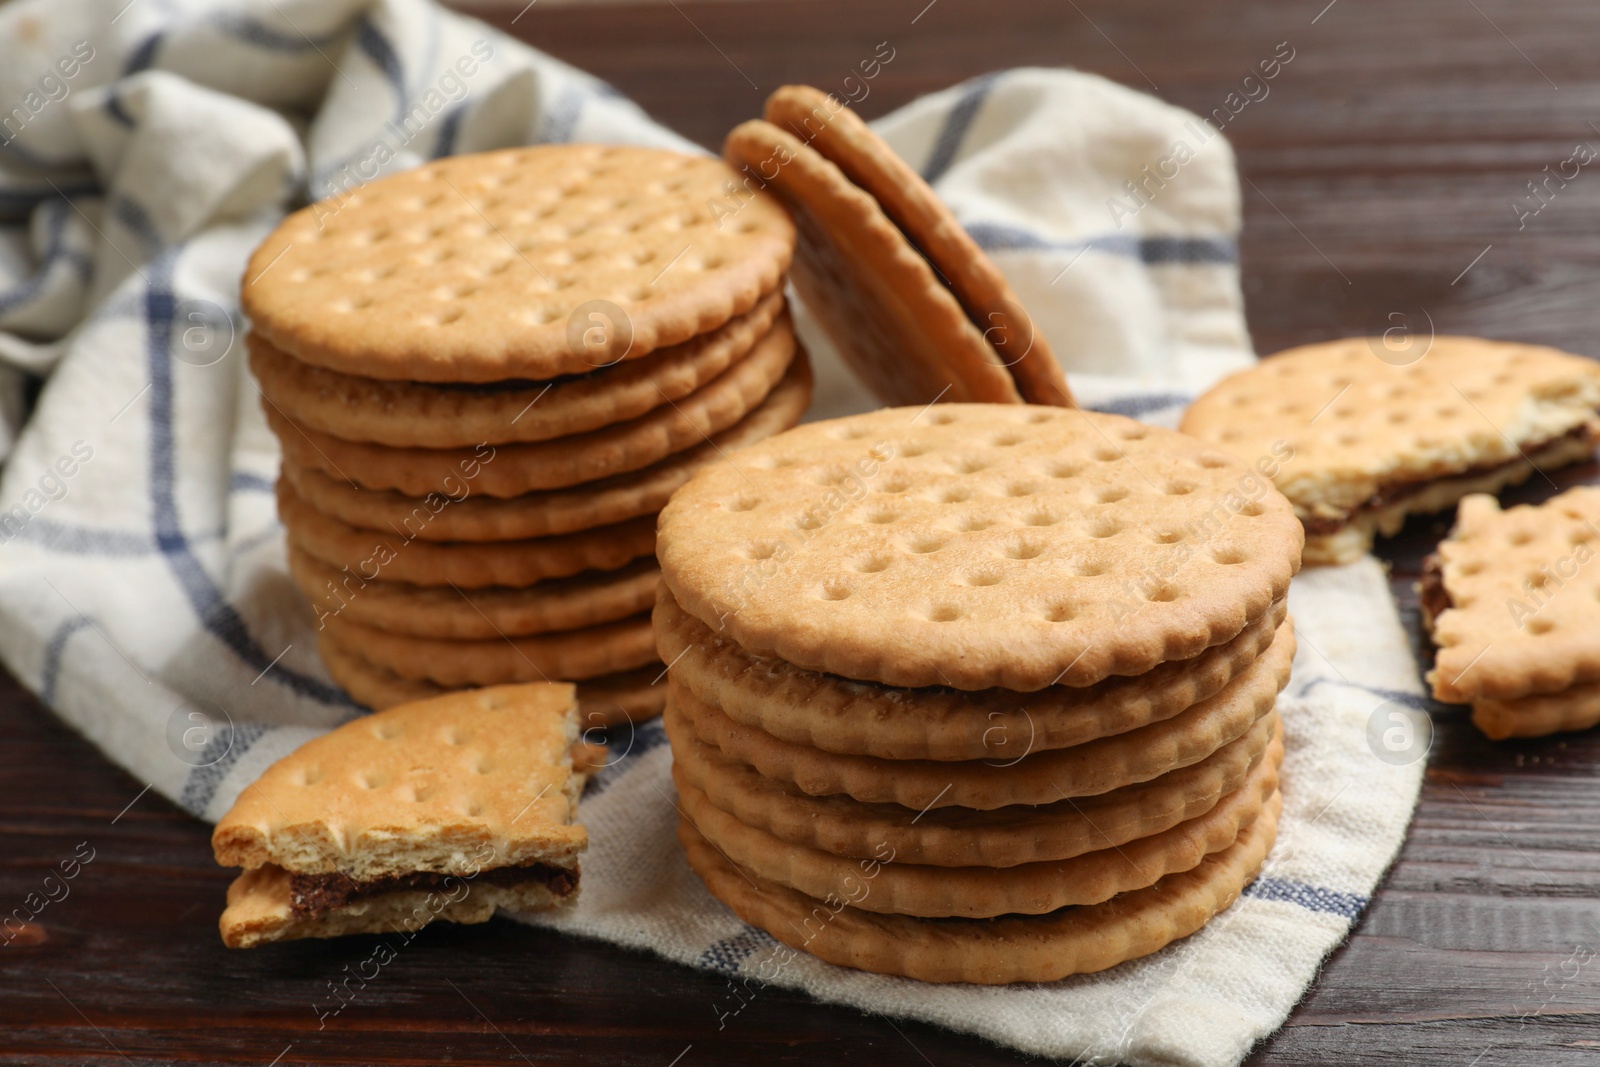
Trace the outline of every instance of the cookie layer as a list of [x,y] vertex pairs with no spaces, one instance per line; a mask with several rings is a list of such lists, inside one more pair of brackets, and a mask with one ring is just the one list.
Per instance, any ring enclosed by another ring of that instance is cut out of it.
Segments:
[[792,333],[781,291],[765,296],[752,310],[710,333],[616,366],[552,381],[516,381],[473,386],[383,380],[351,376],[302,362],[281,352],[253,333],[247,336],[251,367],[264,396],[293,423],[345,440],[435,449],[546,440],[589,431],[632,419],[691,394],[746,356],[768,332]]
[[331,638],[370,663],[406,679],[432,682],[450,688],[551,680],[581,680],[641,667],[657,661],[647,616],[640,616],[589,628],[523,637],[472,641],[449,641],[388,633],[336,616],[326,616],[322,621]]
[[446,891],[430,890],[399,891],[357,901],[314,918],[298,916],[293,909],[289,873],[273,866],[248,870],[229,885],[226,908],[218,924],[223,942],[229,948],[249,948],[277,941],[305,938],[328,938],[361,933],[390,934],[413,931],[437,920],[469,924],[486,922],[499,910],[522,912],[545,910],[574,903],[578,895],[576,891],[557,896],[539,882],[505,886],[458,879]]
[[420,498],[382,490],[368,490],[317,470],[285,462],[282,473],[298,494],[317,511],[357,528],[403,532],[407,536],[426,541],[502,541],[558,535],[657,513],[675,491],[702,467],[721,461],[727,453],[794,426],[810,403],[812,382],[809,367],[798,358],[785,378],[758,407],[736,425],[689,449],[676,453],[642,470],[566,489],[500,499],[471,493],[450,495],[436,493]]
[[999,405],[940,405],[887,410],[803,426],[742,451],[698,474],[662,511],[657,545],[665,582],[682,608],[753,654],[778,658],[802,668],[898,686],[1034,691],[1055,684],[1087,686],[1114,674],[1135,675],[1233,639],[1284,595],[1299,563],[1303,534],[1289,503],[1242,462],[1194,439],[1117,416],[1048,408]]
[[710,383],[678,402],[666,404],[635,419],[584,434],[548,441],[457,449],[399,448],[345,440],[294,424],[267,400],[264,406],[268,424],[279,438],[286,461],[301,467],[310,467],[368,489],[391,490],[418,497],[433,494],[459,495],[463,490],[501,499],[539,490],[564,488],[645,468],[736,424],[763,401],[788,372],[796,352],[792,334],[775,331],[764,337],[748,355]]
[[1267,752],[1282,753],[1281,727],[1275,713],[1260,720],[1246,734],[1195,765],[1093,797],[1071,798],[1041,805],[1016,805],[984,811],[949,806],[920,811],[892,804],[864,804],[843,795],[812,796],[791,785],[773,779],[701,742],[678,716],[665,722],[673,750],[674,772],[705,793],[713,804],[745,824],[764,830],[783,841],[857,859],[873,859],[886,847],[902,862],[953,867],[1003,867],[1072,857],[1156,834],[1210,811],[1224,796],[1238,789]]
[[793,211],[800,237],[792,276],[796,288],[853,372],[885,403],[922,405],[936,400],[1017,403],[1021,398],[1011,376],[992,347],[919,252],[886,215],[873,197],[850,181],[838,167],[793,135],[767,122],[753,119],[730,131],[723,146],[726,159],[743,173],[748,190],[765,189],[774,193]]
[[987,918],[1016,914],[1043,914],[1063,907],[1098,904],[1122,892],[1145,888],[1164,876],[1194,868],[1208,855],[1226,849],[1257,816],[1277,788],[1277,764],[1264,760],[1246,783],[1202,815],[1160,833],[1065,860],[1033,862],[1006,868],[933,866],[908,863],[887,849],[866,862],[788,843],[764,831],[744,825],[709,802],[705,795],[678,775],[680,813],[734,865],[761,878],[817,898],[845,897],[871,872],[871,890],[852,905],[865,911],[933,918]]
[[579,732],[572,686],[555,684],[495,687],[437,697],[354,720],[310,740],[272,765],[244,791],[214,829],[211,842],[219,865],[255,868],[270,864],[301,874],[342,873],[359,882],[416,872],[467,874],[482,868],[542,863],[571,867],[588,842],[583,826],[573,825],[579,783],[574,779],[569,751]]
[[1217,692],[1257,660],[1281,629],[1287,633],[1286,604],[1281,600],[1227,644],[1208,649],[1192,660],[1171,661],[1133,678],[1112,678],[1087,688],[1050,687],[1027,694],[1006,690],[901,689],[850,681],[793,667],[781,660],[753,657],[686,613],[662,584],[658,589],[653,621],[661,657],[690,691],[734,720],[787,741],[831,752],[893,759],[1008,760],[1028,752],[1064,748],[1165,720]]
[[355,572],[331,566],[291,545],[288,551],[289,572],[317,615],[338,614],[376,629],[422,637],[453,639],[484,639],[503,636],[514,637],[580,628],[615,621],[651,608],[660,574],[652,558],[643,558],[614,571],[585,572],[566,579],[554,579],[519,588],[493,587],[471,590],[380,580],[366,581]]
[[1067,908],[1047,915],[975,920],[930,920],[872,913],[850,906],[850,897],[821,901],[738,871],[693,829],[680,821],[679,836],[690,864],[712,893],[742,918],[789,946],[842,966],[936,982],[1002,983],[1054,981],[1071,975],[1096,972],[1154,952],[1196,931],[1231,904],[1259,871],[1275,839],[1281,801],[1278,795],[1232,846],[1210,856],[1191,871],[1169,876],[1150,887],[1121,895],[1099,905]]
[[895,154],[850,108],[836,98],[809,86],[791,85],[778,88],[765,103],[765,120],[789,131],[840,169],[848,180],[867,193],[929,263],[1009,371],[1024,402],[1072,407],[1073,401],[1059,363],[998,268],[969,235],[924,179]]
[[750,764],[766,777],[792,784],[810,795],[844,794],[868,803],[892,803],[919,810],[944,806],[990,809],[1016,804],[1049,804],[1064,798],[1097,795],[1198,763],[1241,736],[1273,709],[1277,694],[1287,681],[1295,644],[1286,637],[1275,641],[1261,660],[1217,694],[1164,722],[1070,748],[1036,753],[1006,761],[962,761],[884,760],[873,757],[832,754],[786,742],[734,721],[693,695],[677,679],[669,678],[668,716],[681,715],[697,736],[731,758]]
[[[641,722],[660,715],[665,701],[665,684],[651,684],[663,674],[659,663],[576,682],[579,723],[585,731],[629,722]],[[359,703],[376,710],[446,694],[453,691],[434,682],[408,679],[371,663],[336,641],[325,628],[318,635],[319,653],[333,680]]]
[[655,543],[654,522],[647,516],[576,533],[518,541],[442,543],[411,540],[400,534],[357,529],[318,512],[301,500],[282,478],[277,487],[278,509],[292,546],[336,568],[347,568],[361,578],[408,582],[425,586],[458,586],[464,588],[523,587],[592,570],[614,570],[651,553]]
[[244,272],[241,304],[256,330],[278,349],[305,362],[371,378],[454,382],[544,379],[589,371],[706,333],[749,309],[784,277],[794,247],[794,226],[779,203],[753,189],[732,225],[709,209],[739,176],[718,160],[639,146],[543,145],[441,159],[368,184],[290,215],[256,250]]
[[1560,732],[1586,730],[1600,723],[1600,683],[1577,684],[1557,693],[1539,694],[1506,700],[1483,698],[1472,704],[1472,721],[1491,741],[1518,737],[1538,737]]

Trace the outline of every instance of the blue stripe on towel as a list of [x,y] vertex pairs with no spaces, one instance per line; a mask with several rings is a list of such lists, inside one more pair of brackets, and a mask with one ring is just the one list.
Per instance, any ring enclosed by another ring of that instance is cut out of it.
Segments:
[[237,40],[264,50],[291,53],[299,53],[336,44],[348,27],[341,25],[330,31],[313,38],[294,28],[292,32],[284,32],[246,15],[233,12],[220,12],[210,16],[208,21],[221,32]]
[[766,932],[747,925],[744,931],[716,942],[703,951],[696,962],[696,966],[727,973],[737,972],[744,961],[760,950],[777,947],[778,942]]
[[407,95],[402,67],[398,56],[389,40],[376,30],[369,18],[362,18],[356,37],[356,44],[382,72],[395,96],[395,121],[402,123],[407,112]]
[[[194,815],[202,818],[221,782],[246,751],[275,727],[251,723],[235,726],[226,733],[219,731],[212,734],[207,749],[201,751],[209,761],[190,770],[179,799],[180,806]],[[219,746],[219,742],[227,746],[222,752],[213,754],[209,749]]]
[[88,616],[80,614],[62,622],[52,634],[46,646],[41,671],[39,698],[47,707],[54,705],[63,654],[67,643],[73,635],[92,624]]
[[275,481],[249,472],[237,471],[232,476],[230,482],[230,492],[242,491],[269,493],[275,493]]
[[36,298],[42,290],[57,260],[62,260],[82,278],[88,278],[92,265],[84,253],[66,250],[65,233],[71,204],[62,199],[40,205],[45,212],[46,247],[34,272],[11,289],[0,293],[0,314],[4,314]]
[[1357,689],[1388,701],[1392,701],[1418,710],[1429,711],[1435,703],[1424,695],[1362,684],[1345,679],[1322,676],[1312,679],[1294,694],[1298,698],[1304,698],[1323,683]]
[[993,72],[968,81],[961,88],[960,97],[948,113],[931,153],[923,168],[922,177],[931,184],[939,180],[953,164],[977,114],[987,96],[1003,72]]
[[535,139],[536,143],[565,143],[570,141],[587,103],[592,93],[580,83],[565,87],[544,115]]
[[1311,911],[1336,914],[1354,922],[1368,902],[1368,897],[1337,891],[1323,887],[1277,878],[1261,877],[1244,890],[1242,895],[1256,899],[1291,903]]
[[1131,234],[1115,234],[1075,241],[1054,240],[1014,225],[981,222],[967,225],[966,229],[975,242],[987,251],[1036,251],[1080,254],[1084,249],[1136,258],[1149,265],[1178,264],[1232,264],[1238,262],[1237,241],[1231,236],[1196,237],[1159,236],[1137,237]]
[[1194,398],[1190,394],[1168,393],[1159,393],[1126,397],[1092,406],[1091,410],[1133,418],[1174,407],[1186,405]]
[[[274,661],[251,636],[243,619],[206,572],[182,526],[175,493],[176,457],[173,422],[175,391],[172,373],[171,337],[177,302],[171,280],[180,248],[176,248],[157,256],[148,266],[145,314],[148,341],[147,364],[151,385],[149,394],[151,502],[156,543],[203,626],[254,670],[265,671]],[[344,707],[354,706],[341,690],[280,665],[270,673],[270,681],[327,704]]]

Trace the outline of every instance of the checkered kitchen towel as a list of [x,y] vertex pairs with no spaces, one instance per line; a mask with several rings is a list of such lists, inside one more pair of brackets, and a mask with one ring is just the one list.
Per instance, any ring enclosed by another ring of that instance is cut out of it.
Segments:
[[[604,84],[426,0],[242,0],[232,3],[24,0],[0,8],[0,420],[9,454],[0,488],[0,658],[28,687],[139,779],[201,818],[214,818],[271,762],[315,734],[360,713],[329,681],[315,655],[311,616],[289,583],[270,489],[278,460],[241,353],[238,283],[247,253],[290,206],[435,156],[532,142],[581,140],[683,145]],[[1407,736],[1418,683],[1376,564],[1303,575],[1291,594],[1303,646],[1284,705],[1289,744],[1282,837],[1265,873],[1234,909],[1180,946],[1100,975],[1021,988],[936,987],[837,969],[808,958],[773,968],[773,943],[711,899],[687,870],[673,841],[667,750],[657,723],[617,741],[618,760],[593,783],[584,805],[593,840],[580,907],[550,924],[727,973],[737,991],[704,1009],[727,1028],[764,982],[804,988],[821,999],[943,1024],[1043,1055],[1145,1063],[1232,1064],[1281,1021],[1355,918],[1399,845],[1420,781],[1419,743]],[[936,186],[1011,278],[1090,404],[1169,423],[1192,391],[1251,358],[1237,281],[1238,192],[1229,148],[1210,124],[1144,96],[1072,71],[1017,70],[980,79],[913,103],[877,126]],[[846,79],[822,87],[859,102],[912,39],[879,44]],[[859,389],[820,351],[822,412],[868,407]],[[23,423],[24,374],[45,377],[30,419]]]

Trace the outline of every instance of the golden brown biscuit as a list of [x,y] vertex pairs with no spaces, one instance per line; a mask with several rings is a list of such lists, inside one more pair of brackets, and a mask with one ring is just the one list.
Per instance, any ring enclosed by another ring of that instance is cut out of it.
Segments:
[[838,167],[848,180],[871,196],[916,249],[922,253],[1010,373],[1024,402],[1073,407],[1072,397],[1059,363],[1002,274],[918,173],[911,168],[843,102],[810,86],[790,85],[778,88],[765,103],[765,120],[786,129]]
[[1357,338],[1293,348],[1227,378],[1194,402],[1182,419],[1180,429],[1231,451],[1273,479],[1305,525],[1307,563],[1348,563],[1369,551],[1375,534],[1396,534],[1407,516],[1445,510],[1470,493],[1493,493],[1527,479],[1533,472],[1587,459],[1593,454],[1600,397],[1600,363],[1550,348],[1440,335],[1416,361],[1397,365],[1379,358],[1382,340]]
[[580,628],[615,621],[651,608],[660,576],[653,558],[643,558],[613,571],[591,571],[521,587],[490,587],[472,590],[382,580],[366,581],[351,570],[333,567],[290,544],[288,551],[289,572],[319,619],[327,614],[342,614],[352,620],[377,629],[423,637],[451,639],[481,639],[503,636],[515,637]]
[[277,487],[278,509],[292,546],[326,563],[365,580],[403,581],[425,586],[455,586],[471,589],[494,587],[523,587],[588,571],[617,569],[651,553],[655,539],[653,520],[646,516],[599,528],[550,537],[500,542],[433,542],[409,539],[404,533],[356,529],[320,513],[298,498],[290,484],[280,478]]
[[331,638],[369,662],[408,680],[432,682],[450,688],[552,680],[582,680],[640,668],[658,661],[647,614],[592,627],[520,637],[452,641],[388,633],[331,614],[321,620]]
[[1596,642],[1600,609],[1600,488],[1582,485],[1536,506],[1524,505],[1502,510],[1493,496],[1473,495],[1462,500],[1454,529],[1425,563],[1420,589],[1425,622],[1439,650],[1428,677],[1437,700],[1474,704],[1474,721],[1492,737],[1528,736],[1595,725],[1600,711],[1589,692],[1600,679],[1600,646]]
[[673,750],[674,768],[723,811],[786,842],[860,859],[872,858],[885,844],[904,862],[945,866],[1008,866],[1071,857],[1154,834],[1206,813],[1224,796],[1239,788],[1267,752],[1282,752],[1282,725],[1275,713],[1260,720],[1246,734],[1199,763],[1093,797],[1069,798],[1043,805],[1017,805],[987,810],[947,807],[916,811],[896,804],[862,803],[844,795],[810,796],[794,785],[762,776],[755,768],[730,758],[700,740],[679,716],[664,722]]
[[494,446],[486,444],[460,449],[400,448],[345,440],[291,423],[269,400],[263,405],[268,423],[281,442],[285,459],[297,466],[314,468],[368,489],[391,489],[416,497],[432,494],[460,495],[457,486],[466,485],[470,492],[500,499],[540,490],[565,488],[645,468],[731,427],[757,407],[788,374],[805,378],[807,371],[791,368],[797,354],[791,333],[771,332],[747,356],[704,387],[680,401],[664,405],[630,421],[555,440]]
[[779,739],[832,752],[896,759],[973,760],[1005,761],[1029,752],[1064,748],[1165,720],[1219,691],[1263,655],[1279,631],[1289,633],[1284,600],[1226,644],[1215,647],[1190,660],[1170,661],[1136,677],[1114,677],[1087,688],[1056,686],[1025,694],[999,688],[967,692],[943,688],[903,689],[858,682],[798,669],[780,660],[751,656],[680,609],[664,585],[658,587],[653,623],[662,660],[673,664],[673,674],[692,692],[737,722],[761,729]]
[[752,412],[733,427],[642,470],[561,490],[532,493],[505,499],[472,494],[470,484],[462,482],[442,492],[419,498],[388,491],[363,489],[341,479],[285,461],[282,472],[298,494],[318,512],[362,529],[403,531],[403,535],[425,541],[509,541],[571,533],[659,512],[672,493],[699,469],[722,460],[732,451],[796,425],[809,403],[812,383],[808,366],[797,360],[790,375]]
[[778,287],[792,255],[795,229],[783,208],[763,192],[751,191],[736,223],[728,224],[707,208],[739,177],[719,160],[640,146],[543,145],[439,159],[293,213],[255,250],[242,278],[242,305],[254,328],[276,348],[301,360],[349,374],[397,380],[468,382],[555,378],[635,358],[717,328]]
[[641,358],[584,374],[547,381],[514,381],[470,385],[383,380],[353,376],[304,363],[279,351],[254,332],[247,335],[251,366],[264,397],[294,423],[345,440],[434,449],[547,440],[590,431],[634,418],[693,393],[746,355],[768,333],[792,334],[782,292],[773,292],[745,314],[711,332]]
[[[678,832],[690,865],[711,891],[742,919],[762,929],[790,948],[802,950],[838,965],[929,981],[992,984],[1053,981],[1075,974],[1093,973],[1151,953],[1195,932],[1232,904],[1260,869],[1276,837],[1282,795],[1277,795],[1231,847],[1212,855],[1190,871],[1168,876],[1149,888],[1125,893],[1099,905],[1066,908],[1046,915],[974,920],[929,920],[871,913],[851,906],[851,897],[820,901],[738,870],[681,819]],[[883,867],[863,867],[862,891],[870,893],[871,873]]]
[[1303,532],[1287,501],[1237,458],[1185,436],[1113,415],[1032,406],[952,405],[893,409],[806,425],[741,451],[696,475],[661,512],[657,549],[664,581],[684,610],[756,655],[782,659],[798,667],[891,685],[1034,691],[1054,684],[1089,685],[1115,674],[1134,675],[1231,640],[1283,597],[1299,563]]
[[[660,664],[654,663],[632,670],[622,671],[576,682],[579,722],[586,731],[619,725],[626,722],[642,722],[660,715],[665,701],[664,671]],[[332,679],[357,702],[376,711],[457,691],[430,681],[409,679],[371,663],[339,643],[327,629],[318,632],[318,650]]]
[[443,696],[353,720],[309,741],[274,764],[241,794],[213,831],[212,844],[218,864],[248,868],[234,884],[220,924],[224,943],[237,948],[285,938],[390,929],[420,905],[428,905],[414,925],[440,918],[473,922],[486,920],[499,905],[546,906],[573,900],[587,834],[574,820],[581,777],[573,773],[570,752],[579,732],[573,688],[565,684],[498,687]]
[[852,183],[838,167],[793,135],[765,121],[751,120],[729,132],[723,148],[729,163],[743,171],[743,183],[723,223],[736,223],[743,215],[742,199],[764,189],[776,194],[795,214],[800,238],[792,280],[808,308],[816,315],[847,364],[877,397],[889,404],[927,404],[936,400],[1017,403],[1022,397],[1000,357],[925,260],[870,195]]
[[[1242,787],[1224,797],[1206,813],[1153,835],[1061,860],[1036,861],[1008,867],[923,865],[906,861],[886,845],[873,859],[882,862],[871,889],[852,905],[864,911],[932,918],[987,918],[1019,914],[1037,915],[1066,907],[1098,904],[1120,893],[1142,889],[1170,874],[1192,869],[1210,855],[1230,846],[1277,792],[1277,762],[1263,760]],[[859,860],[783,841],[722,811],[681,775],[676,774],[680,813],[738,869],[815,898],[846,897],[861,880]]]
[[989,810],[1015,804],[1048,804],[1068,797],[1093,796],[1198,763],[1241,736],[1273,710],[1277,694],[1287,682],[1295,645],[1287,636],[1274,642],[1262,659],[1218,693],[1168,720],[1074,747],[1033,753],[1016,760],[959,761],[893,760],[828,753],[779,740],[752,727],[740,725],[690,693],[676,678],[670,677],[666,716],[680,715],[698,737],[727,756],[754,766],[763,775],[795,786],[811,795],[847,794],[857,800],[872,803],[892,803],[917,810],[954,806]]

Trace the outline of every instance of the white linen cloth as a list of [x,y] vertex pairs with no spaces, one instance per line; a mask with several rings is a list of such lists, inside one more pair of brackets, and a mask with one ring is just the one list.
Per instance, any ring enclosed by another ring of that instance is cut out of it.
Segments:
[[[237,289],[247,253],[291,206],[435,156],[525,143],[588,140],[689,147],[601,82],[426,0],[254,0],[232,3],[23,0],[0,10],[0,446],[13,443],[0,485],[0,659],[27,687],[138,779],[203,819],[216,819],[265,767],[311,736],[360,713],[329,681],[316,656],[312,616],[289,582],[271,490],[279,458],[243,358]],[[1293,679],[1281,703],[1289,736],[1281,839],[1265,871],[1235,907],[1185,943],[1100,975],[1014,988],[939,987],[843,970],[802,957],[771,980],[867,1010],[923,1019],[1051,1057],[1147,1064],[1230,1065],[1279,1024],[1356,917],[1399,845],[1417,794],[1422,762],[1379,758],[1367,739],[1388,708],[1420,707],[1417,678],[1378,566],[1372,561],[1297,578],[1290,600],[1302,637]],[[1238,190],[1229,146],[1193,116],[1089,75],[1021,69],[979,79],[915,102],[876,126],[935,186],[1009,276],[1090,405],[1169,423],[1196,389],[1251,360],[1237,273]],[[618,760],[592,783],[581,814],[593,834],[578,908],[537,921],[728,973],[747,999],[773,942],[708,897],[673,842],[669,753],[656,722],[617,742]],[[819,415],[864,409],[871,403],[819,345]],[[1182,142],[1193,156],[1159,186],[1141,175]],[[889,42],[834,92],[855,94],[896,46]],[[24,374],[47,377],[23,425]],[[736,1027],[733,998],[709,1010]]]

